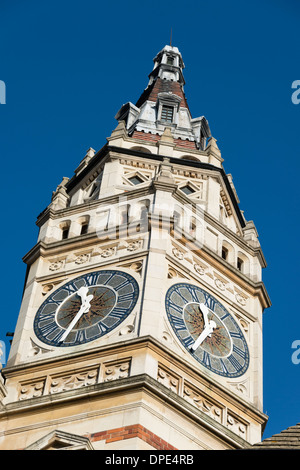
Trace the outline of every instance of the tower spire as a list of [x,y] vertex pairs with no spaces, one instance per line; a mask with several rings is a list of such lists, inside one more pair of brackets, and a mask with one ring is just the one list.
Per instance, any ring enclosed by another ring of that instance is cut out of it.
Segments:
[[172,46],[172,29],[171,27],[170,40],[170,45],[167,45],[157,53],[153,60],[154,66],[148,77],[149,77],[148,85],[135,104],[127,103],[122,106],[115,117],[119,121],[124,120],[126,125],[126,129],[129,135],[137,138],[141,136],[141,132],[158,136],[162,136],[166,126],[170,128],[174,138],[180,143],[184,141],[191,148],[204,150],[206,146],[206,140],[210,135],[210,131],[208,123],[204,117],[192,118],[184,91],[185,79],[184,81],[183,70],[185,67],[181,54],[177,47]]

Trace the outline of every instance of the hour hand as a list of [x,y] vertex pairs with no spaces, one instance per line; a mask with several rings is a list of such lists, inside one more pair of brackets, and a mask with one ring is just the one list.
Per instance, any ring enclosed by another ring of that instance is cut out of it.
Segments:
[[210,337],[213,331],[216,327],[217,326],[215,322],[212,320],[210,320],[203,330],[200,335],[195,342],[191,347],[191,349],[195,351],[203,342],[208,336]]

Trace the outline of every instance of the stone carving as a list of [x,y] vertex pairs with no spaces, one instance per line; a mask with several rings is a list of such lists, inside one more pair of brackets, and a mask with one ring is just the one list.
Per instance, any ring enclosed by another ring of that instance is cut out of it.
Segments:
[[52,262],[49,266],[49,270],[52,271],[56,271],[63,268],[64,264],[64,260],[60,260]]
[[224,291],[226,287],[226,286],[225,282],[218,278],[215,278],[215,284],[220,290]]
[[135,251],[141,248],[142,246],[142,240],[137,240],[130,242],[127,247],[127,250],[133,252],[131,251]]
[[164,369],[160,367],[158,369],[157,380],[165,386],[176,393],[180,392],[179,391],[179,378],[173,374],[171,374],[168,370],[168,372]]
[[129,324],[125,326],[120,329],[119,334],[121,336],[122,336],[132,333],[134,330],[134,326],[133,324]]
[[194,270],[198,273],[196,274],[203,275],[205,274],[205,271],[203,267],[196,263],[195,265],[194,263]]
[[138,260],[138,261],[122,264],[119,265],[119,267],[127,268],[132,270],[136,272],[137,273],[141,274],[143,265],[143,261],[142,260]]
[[76,257],[75,262],[77,264],[83,264],[89,261],[90,257],[90,254],[84,253],[85,254],[81,254]]
[[231,414],[228,413],[227,418],[226,426],[232,431],[245,439],[246,439],[247,429],[248,428],[247,424],[246,424],[242,422]]
[[208,399],[201,394],[201,391],[189,385],[184,385],[183,392],[183,396],[187,401],[191,403],[203,412],[207,414],[217,421],[221,423],[223,418],[222,407],[218,406]]
[[172,250],[173,255],[178,259],[181,260],[184,258],[184,253],[180,250],[178,248],[174,247]]
[[170,267],[169,266],[168,273],[168,278],[171,279],[177,277],[177,275],[178,275],[176,270],[174,268]]
[[23,400],[42,396],[43,394],[44,389],[45,385],[45,379],[41,379],[32,383],[26,384],[21,384],[20,390],[19,393],[19,400]]
[[237,301],[240,305],[245,306],[246,304],[246,299],[247,301],[246,297],[245,297],[239,293],[236,293],[236,297],[235,295]]
[[101,257],[106,258],[110,257],[114,255],[115,255],[116,251],[116,247],[108,247],[110,248],[106,248],[101,251]]
[[97,381],[99,367],[87,371],[83,371],[70,375],[59,377],[52,378],[49,389],[49,393],[52,394],[68,390],[76,389],[90,385],[94,385]]
[[116,380],[121,378],[125,378],[129,376],[130,371],[130,367],[131,361],[129,360],[125,360],[127,361],[105,364],[103,365],[104,369],[103,376],[103,380],[104,382]]
[[46,353],[50,351],[52,349],[49,349],[43,348],[39,346],[31,340],[30,339],[31,343],[31,348],[29,348],[28,355],[28,357],[32,357]]

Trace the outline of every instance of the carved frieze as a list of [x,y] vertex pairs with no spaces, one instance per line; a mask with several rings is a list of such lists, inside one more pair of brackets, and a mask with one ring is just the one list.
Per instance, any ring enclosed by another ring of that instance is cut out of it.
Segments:
[[105,363],[103,365],[103,380],[104,382],[116,380],[121,378],[125,378],[129,376],[130,372],[130,367],[131,361],[132,360],[128,359],[127,360],[119,362]]
[[197,389],[190,384],[186,382],[183,389],[183,398],[184,398],[195,406],[202,411],[210,416],[215,420],[221,423],[223,419],[223,408],[209,399],[201,393],[201,391]]
[[35,381],[31,383],[21,383],[19,389],[19,400],[23,400],[33,398],[39,397],[43,395],[45,384],[46,379],[44,378]]
[[66,375],[59,377],[55,377],[51,378],[49,390],[50,394],[61,392],[66,390],[70,390],[79,388],[84,387],[90,385],[94,385],[97,381],[99,368],[97,367],[86,371],[82,371],[74,373],[75,374]]
[[176,393],[180,392],[179,391],[180,380],[179,377],[164,368],[163,368],[159,366],[158,369],[157,378],[158,382],[162,383],[165,386]]

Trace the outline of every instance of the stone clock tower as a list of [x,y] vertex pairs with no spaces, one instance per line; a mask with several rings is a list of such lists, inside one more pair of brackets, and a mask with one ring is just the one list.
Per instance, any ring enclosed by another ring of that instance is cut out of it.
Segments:
[[166,46],[156,55],[148,85],[136,103],[126,102],[116,115],[118,124],[104,146],[97,152],[90,148],[70,179],[65,177],[53,193],[49,206],[38,216],[39,236],[36,244],[23,258],[28,267],[23,298],[9,358],[0,383],[0,449],[161,449],[165,450],[242,449],[259,442],[267,419],[262,410],[262,312],[271,304],[260,275],[265,263],[254,224],[243,217],[231,176],[224,172],[221,154],[205,117],[192,118],[184,92],[183,60],[177,47]]

